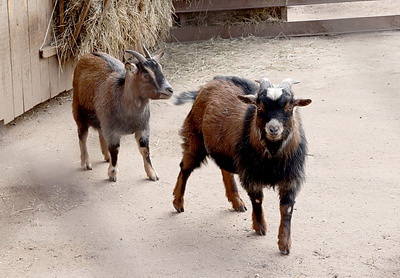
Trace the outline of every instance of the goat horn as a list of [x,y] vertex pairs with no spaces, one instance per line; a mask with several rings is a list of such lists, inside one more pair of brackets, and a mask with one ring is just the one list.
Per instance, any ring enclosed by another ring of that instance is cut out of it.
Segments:
[[143,49],[147,59],[151,59],[152,57],[150,53],[144,45],[143,48]]
[[291,78],[287,78],[283,80],[281,84],[281,87],[285,89],[290,93],[291,93],[291,89],[293,85],[293,84],[297,84],[300,83],[300,82]]
[[271,87],[272,87],[272,85],[268,78],[261,78],[258,82],[260,85],[260,91],[263,90],[267,89]]
[[145,63],[147,60],[143,55],[135,51],[131,50],[125,50],[125,52],[130,54],[134,56],[136,58],[137,58],[140,63]]

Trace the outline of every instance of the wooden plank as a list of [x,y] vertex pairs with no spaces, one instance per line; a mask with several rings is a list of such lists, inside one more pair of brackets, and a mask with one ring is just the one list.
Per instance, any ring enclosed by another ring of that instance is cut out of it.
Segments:
[[322,4],[331,3],[354,2],[371,1],[375,0],[238,0],[234,1],[208,0],[192,0],[190,1],[174,1],[173,3],[175,10],[175,14],[183,13],[187,13],[205,11],[221,11],[230,10],[251,9],[258,8],[277,7],[292,6],[301,5]]
[[234,10],[245,9],[260,8],[271,7],[286,6],[286,0],[241,0],[231,1],[209,0],[193,0],[191,1],[175,1],[173,4],[175,9],[175,13],[186,13],[204,11],[215,11]]
[[39,29],[39,21],[40,13],[42,12],[40,8],[41,6],[39,2],[41,0],[29,0],[28,4],[29,26],[29,36],[30,58],[30,69],[32,77],[32,85],[31,89],[33,96],[32,107],[40,103],[42,99],[41,87],[41,79],[40,64],[38,50],[41,44],[41,39]]
[[25,112],[32,108],[35,104],[34,99],[32,88],[32,75],[30,55],[29,32],[29,25],[28,4],[28,0],[13,0],[20,3],[20,4],[17,8],[19,12],[18,16],[22,18],[21,35],[24,42],[20,46],[19,51],[22,51],[18,54],[21,56],[23,62],[22,65],[22,76],[23,98],[23,104],[24,108],[23,112]]
[[46,47],[42,47],[39,51],[40,57],[44,59],[57,55],[57,48],[54,46],[44,46]]
[[350,18],[323,20],[304,21],[292,22],[264,22],[257,24],[239,24],[231,26],[209,26],[195,27],[175,28],[171,29],[169,42],[177,41],[181,42],[188,41],[206,40],[215,37],[228,38],[252,35],[254,36],[271,37],[308,36],[315,35],[325,35],[377,31],[400,30],[400,15],[392,16],[380,16],[372,17]]
[[[39,15],[38,24],[39,22],[39,35],[41,43],[45,45],[49,44],[51,39],[51,35],[46,38],[46,30],[48,25],[49,17],[49,9],[51,8],[49,0],[41,1],[40,0],[42,12]],[[49,59],[40,59],[39,62],[40,67],[41,85],[41,102],[45,101],[49,99],[51,95],[50,90],[50,86],[49,63]],[[36,50],[39,51],[39,48]]]
[[0,3],[0,69],[0,121],[4,119],[4,125],[14,119],[13,91],[12,82],[11,54],[10,49],[9,17],[8,14],[8,2],[1,0]]
[[[57,56],[53,56],[48,59],[49,63],[49,73],[50,91],[50,95],[49,99],[59,94],[60,80],[60,71]],[[47,21],[51,20],[51,16],[53,8],[53,5],[51,0],[47,0],[47,1],[45,9],[46,19]],[[54,35],[53,30],[52,28],[51,28],[48,35],[48,42],[50,43]]]
[[[13,88],[14,113],[14,117],[21,115],[24,111],[24,87],[26,88],[28,84],[23,84],[28,81],[28,75],[24,75],[29,71],[29,66],[26,65],[25,52],[28,39],[27,16],[26,0],[8,0],[9,19],[10,39],[11,57]],[[26,102],[30,102],[29,98]]]
[[356,2],[377,1],[375,0],[287,0],[287,6],[291,6],[308,5],[324,4],[337,3]]

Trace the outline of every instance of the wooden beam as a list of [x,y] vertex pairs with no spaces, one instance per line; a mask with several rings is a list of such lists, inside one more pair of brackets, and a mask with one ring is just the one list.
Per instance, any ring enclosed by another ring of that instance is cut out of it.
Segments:
[[360,2],[373,1],[377,1],[375,0],[287,0],[287,6],[291,6],[308,5],[325,4],[336,3],[355,2]]
[[42,58],[48,58],[53,56],[57,54],[57,50],[55,46],[46,46],[39,50],[40,56]]
[[235,10],[244,9],[261,8],[270,7],[285,6],[287,0],[241,0],[231,1],[209,0],[193,0],[191,1],[174,1],[173,5],[175,9],[175,13],[185,13],[205,11],[214,11]]
[[63,33],[64,33],[65,29],[65,25],[64,12],[64,0],[59,0],[59,8],[60,24],[60,32]]
[[176,14],[182,13],[186,13],[206,11],[221,11],[230,10],[251,9],[258,8],[277,7],[292,6],[301,5],[322,4],[333,3],[352,2],[375,1],[373,0],[238,0],[234,1],[208,0],[192,0],[190,1],[174,1],[173,3],[175,10]]
[[377,31],[400,30],[400,15],[395,15],[391,16],[383,16],[369,17],[351,18],[320,20],[305,21],[291,22],[264,22],[257,24],[239,24],[231,26],[207,26],[195,27],[175,28],[171,29],[169,41],[171,42],[180,41],[178,42],[205,40],[216,37],[229,38],[253,35],[261,37],[281,37],[302,36],[325,35],[343,34],[348,33]]
[[73,34],[73,41],[72,43],[74,44],[78,37],[81,31],[85,18],[86,18],[90,8],[92,0],[85,0],[83,5],[82,10],[77,23],[75,26],[75,28]]

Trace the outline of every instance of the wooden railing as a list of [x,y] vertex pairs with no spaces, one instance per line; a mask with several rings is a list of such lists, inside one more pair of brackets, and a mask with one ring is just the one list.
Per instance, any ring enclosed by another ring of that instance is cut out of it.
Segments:
[[[375,1],[373,0],[267,0],[233,0],[229,1],[211,0],[193,0],[189,1],[178,1],[174,2],[175,10],[176,15],[181,22],[181,27],[172,28],[169,41],[187,41],[204,40],[216,37],[226,38],[246,36],[250,35],[257,36],[270,37],[307,36],[311,35],[334,34],[375,31],[394,30],[400,30],[400,15],[346,18],[299,21],[291,22],[287,20],[287,7],[293,6],[323,4],[328,4],[350,2],[356,2]],[[233,10],[263,8],[276,7],[282,10],[279,14],[283,15],[278,22],[273,21],[261,22],[254,24],[242,24],[210,26],[189,26],[185,21],[188,13],[199,12],[217,12]]]

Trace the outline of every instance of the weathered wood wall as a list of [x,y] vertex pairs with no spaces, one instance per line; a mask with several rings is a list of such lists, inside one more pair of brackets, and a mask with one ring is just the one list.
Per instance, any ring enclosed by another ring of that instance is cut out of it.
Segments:
[[5,124],[37,105],[64,91],[72,88],[72,76],[73,64],[71,63],[60,70],[57,57],[53,56],[46,59],[40,58],[39,54],[39,50],[44,42],[44,46],[49,44],[53,35],[51,29],[45,41],[47,27],[50,19],[53,7],[51,0],[0,0],[0,124]]

